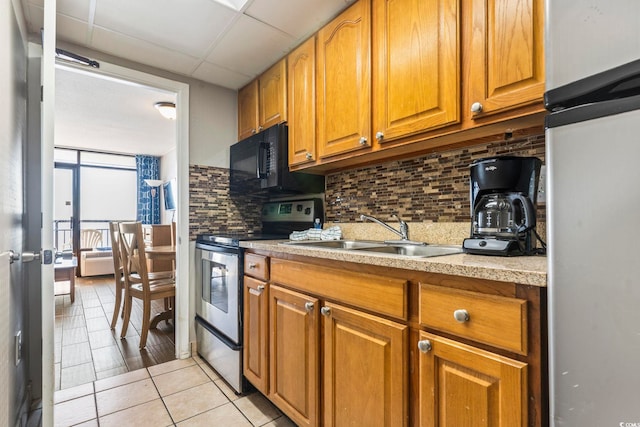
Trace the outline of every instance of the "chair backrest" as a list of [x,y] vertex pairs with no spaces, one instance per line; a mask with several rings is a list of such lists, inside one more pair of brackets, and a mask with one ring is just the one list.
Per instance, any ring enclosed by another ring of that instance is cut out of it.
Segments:
[[118,280],[123,272],[123,267],[120,246],[120,237],[119,226],[118,222],[109,222],[109,228],[111,243],[113,263],[114,265],[114,271],[116,276],[116,280]]
[[91,249],[96,248],[102,245],[102,234],[99,230],[91,229],[82,229],[80,237],[80,249],[85,249],[89,248]]
[[142,282],[143,286],[144,292],[149,292],[148,270],[141,222],[122,222],[119,225],[120,236],[119,234],[123,269],[125,276],[129,278],[133,275],[137,275],[135,282]]

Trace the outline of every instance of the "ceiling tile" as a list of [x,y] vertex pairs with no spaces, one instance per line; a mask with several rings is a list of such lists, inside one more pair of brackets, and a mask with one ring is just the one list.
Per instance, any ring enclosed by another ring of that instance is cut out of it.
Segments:
[[208,0],[138,0],[134,1],[126,0],[97,0],[95,25],[126,35],[193,56],[201,57],[205,55],[215,39],[230,25],[238,14],[228,8]]
[[89,29],[86,22],[82,21],[58,14],[57,16],[56,31],[57,40],[63,40],[75,43],[80,45],[87,46],[87,37]]
[[288,35],[252,18],[243,15],[215,47],[206,60],[211,63],[254,76],[259,74],[286,54],[294,42],[293,38]]
[[305,1],[295,0],[278,0],[278,7],[273,7],[273,0],[255,0],[245,12],[246,14],[275,27],[291,35],[297,40],[305,39],[312,34],[349,5],[355,0],[309,0]]
[[57,13],[65,15],[88,22],[89,18],[89,14],[90,6],[91,1],[83,0],[57,0],[56,7]]
[[195,69],[199,62],[197,59],[181,53],[168,50],[149,43],[96,27],[93,32],[93,37],[91,46],[97,50],[126,59],[185,75],[189,75]]
[[207,62],[203,62],[195,71],[192,76],[197,79],[231,89],[237,89],[247,84],[253,77],[229,70]]

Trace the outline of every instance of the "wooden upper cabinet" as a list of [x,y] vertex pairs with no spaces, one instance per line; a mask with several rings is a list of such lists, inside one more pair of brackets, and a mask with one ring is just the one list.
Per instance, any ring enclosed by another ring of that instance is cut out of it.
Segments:
[[286,59],[282,59],[238,92],[238,140],[241,140],[269,127],[287,120],[287,106]]
[[289,124],[289,165],[296,165],[316,161],[316,128],[315,55],[315,37],[311,37],[288,55],[288,91],[287,95]]
[[317,129],[319,157],[324,158],[343,153],[369,148],[372,141],[371,130],[371,71],[370,56],[371,12],[370,1],[360,0],[352,5],[318,32],[317,39]]
[[373,133],[382,142],[459,122],[460,83],[459,44],[460,38],[458,0],[373,0],[373,64],[374,68],[373,95]]
[[238,140],[241,140],[256,133],[258,126],[258,80],[254,80],[238,91]]
[[511,109],[537,102],[541,103],[544,87],[543,19],[544,15],[543,0],[471,0],[469,8],[464,12],[466,34],[464,51],[466,55],[464,66],[464,80],[468,86],[465,109],[475,119],[486,115]]
[[269,127],[287,120],[287,88],[286,59],[282,59],[266,71],[258,78],[259,92],[258,102],[259,108],[259,130],[265,129]]
[[528,425],[527,410],[527,364],[425,332],[420,332],[419,355],[419,384],[418,388],[420,411],[420,421],[416,424],[425,427],[472,426],[497,426],[524,427]]

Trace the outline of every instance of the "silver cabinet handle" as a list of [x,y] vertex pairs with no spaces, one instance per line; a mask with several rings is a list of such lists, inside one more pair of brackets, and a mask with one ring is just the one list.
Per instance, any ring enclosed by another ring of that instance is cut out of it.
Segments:
[[265,285],[258,285],[257,288],[258,291],[263,291],[265,289]]
[[331,308],[325,306],[321,308],[321,314],[325,316],[329,316],[331,313]]
[[363,137],[360,138],[359,143],[361,145],[367,145],[367,138],[363,136]]
[[305,304],[305,308],[307,312],[311,312],[312,311],[314,307],[314,303],[312,302],[306,302]]
[[263,126],[259,126],[258,129],[258,131],[262,131],[264,129]]
[[307,160],[311,160],[313,159],[313,155],[309,152],[307,152],[305,156]]
[[471,112],[474,113],[478,113],[482,112],[483,108],[482,104],[479,102],[474,102],[471,107]]
[[384,133],[380,131],[379,130],[376,134],[376,139],[379,141],[383,139],[384,137]]
[[459,309],[454,311],[453,315],[456,321],[461,322],[459,323],[464,323],[470,320],[470,316],[467,310],[463,309]]
[[257,264],[253,263],[251,263],[248,265],[249,269],[255,269],[257,266]]
[[251,129],[251,134],[256,134],[257,133],[255,128]]
[[432,350],[432,345],[430,341],[431,340],[422,340],[418,341],[418,348],[420,352],[425,353],[426,353]]

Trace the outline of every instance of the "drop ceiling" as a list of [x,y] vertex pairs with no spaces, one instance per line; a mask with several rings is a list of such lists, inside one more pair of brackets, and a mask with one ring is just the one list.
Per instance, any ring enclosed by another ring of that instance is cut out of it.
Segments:
[[[243,5],[243,0],[57,0],[57,39],[126,59],[232,89],[239,89],[311,35],[354,0],[249,0]],[[30,33],[38,34],[43,24],[43,0],[21,0]]]

